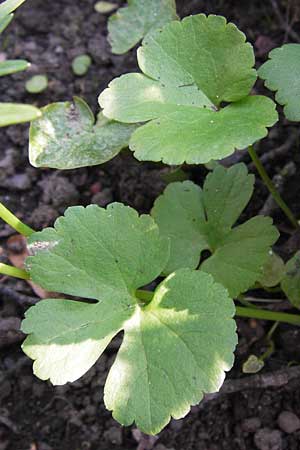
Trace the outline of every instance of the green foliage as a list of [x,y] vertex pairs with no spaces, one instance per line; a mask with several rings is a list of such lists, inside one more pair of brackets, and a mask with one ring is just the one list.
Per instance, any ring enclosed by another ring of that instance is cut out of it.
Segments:
[[[123,122],[132,123],[150,121],[135,132],[130,140],[130,146],[138,160],[162,161],[168,164],[195,163],[206,163],[213,159],[218,159],[228,156],[236,149],[242,149],[267,135],[267,127],[271,126],[278,120],[274,102],[264,96],[248,96],[256,78],[256,72],[253,68],[254,62],[254,54],[251,45],[245,42],[245,36],[231,23],[226,23],[225,17],[200,15],[188,17],[179,22],[174,21],[144,39],[143,44],[138,51],[138,61],[143,74],[127,74],[114,80],[100,96],[99,101],[107,117]],[[233,102],[223,108],[223,102]]]
[[6,18],[20,6],[26,1],[24,0],[7,0],[0,4],[0,22]]
[[[126,426],[134,421],[141,430],[150,434],[156,434],[167,424],[171,416],[178,418],[186,415],[191,405],[198,403],[205,392],[213,392],[219,389],[224,379],[224,372],[230,369],[233,363],[233,352],[237,341],[233,316],[235,311],[233,303],[222,286],[215,283],[210,275],[188,269],[182,269],[172,274],[157,287],[150,303],[145,304],[137,297],[137,289],[151,282],[163,271],[169,255],[169,244],[167,239],[161,237],[157,226],[149,215],[140,216],[132,209],[116,203],[109,206],[106,210],[94,205],[86,208],[78,207],[69,208],[63,217],[56,222],[54,230],[50,228],[32,235],[29,240],[30,251],[35,255],[28,258],[27,262],[32,280],[45,288],[98,301],[92,304],[79,301],[57,299],[43,300],[27,311],[22,330],[29,335],[23,345],[23,349],[34,361],[34,373],[43,380],[49,379],[55,384],[61,384],[78,379],[94,364],[114,336],[121,330],[125,331],[124,340],[107,380],[105,388],[105,403],[116,419]],[[180,359],[182,370],[175,370]]]
[[[39,110],[36,107],[28,105],[23,105],[7,103],[0,103],[0,127],[30,121],[38,118],[41,114]],[[26,0],[7,0],[0,4],[0,34],[4,31],[11,21],[13,17],[13,11],[21,5]],[[29,67],[29,62],[22,60],[10,60],[6,61],[0,62],[0,76],[11,74],[25,70]]]
[[275,253],[272,250],[264,266],[263,271],[262,277],[258,280],[261,285],[267,287],[273,287],[279,284],[283,278],[285,274],[286,268],[285,270],[285,265],[281,257],[280,257]]
[[173,20],[177,20],[175,0],[128,0],[128,6],[120,8],[115,14],[110,17],[108,25],[108,38],[111,45],[113,53],[117,54],[121,54],[125,53],[137,44],[147,34]]
[[87,54],[83,54],[83,55],[78,56],[73,60],[72,65],[72,69],[75,75],[82,76],[84,76],[88,71],[91,65],[92,61],[91,57]]
[[269,60],[261,66],[258,73],[261,78],[265,80],[266,87],[273,91],[277,91],[276,96],[276,100],[279,104],[284,105],[284,113],[287,118],[292,121],[300,121],[300,79],[299,75],[300,71],[300,44],[287,44],[273,50],[269,54]]
[[13,14],[8,14],[10,15],[6,16],[1,19],[0,20],[0,34],[5,30],[12,20],[13,18]]
[[300,251],[299,251],[287,262],[285,267],[286,271],[285,275],[281,282],[282,291],[283,290],[289,300],[295,307],[300,308]]
[[268,258],[270,247],[278,238],[278,233],[270,218],[260,216],[252,218],[245,223],[234,228],[232,227],[249,201],[253,191],[254,176],[248,175],[245,165],[239,164],[227,170],[220,166],[207,176],[203,189],[189,181],[181,183],[172,183],[166,189],[163,195],[156,200],[152,213],[162,235],[169,238],[171,242],[170,256],[165,272],[170,273],[181,267],[198,268],[201,258],[201,253],[205,250],[210,250],[211,256],[201,263],[200,269],[213,275],[214,279],[228,289],[231,296],[236,296],[245,291],[261,277],[263,266]]
[[4,103],[0,103],[0,127],[15,124],[31,121],[40,118],[41,114],[40,110],[33,106],[29,105],[18,104]]
[[47,89],[48,85],[48,79],[46,75],[36,75],[27,80],[25,87],[27,91],[28,92],[32,94],[37,94],[42,92]]
[[117,8],[119,6],[115,3],[106,1],[98,1],[94,6],[95,11],[100,13],[102,14],[106,14],[111,12]]
[[251,374],[258,373],[264,366],[264,361],[256,356],[252,354],[248,357],[248,358],[244,363],[242,367],[243,373]]
[[94,116],[88,105],[81,99],[76,97],[73,102],[68,102],[54,103],[42,108],[43,115],[39,120],[32,123],[30,129],[29,157],[31,164],[37,167],[47,167],[61,169],[69,169],[100,164],[113,158],[120,150],[128,145],[131,133],[136,129],[136,125],[123,124],[108,120],[101,115],[96,124]]
[[23,60],[10,60],[6,61],[0,62],[0,76],[3,76],[26,70],[29,66],[30,65],[27,61]]

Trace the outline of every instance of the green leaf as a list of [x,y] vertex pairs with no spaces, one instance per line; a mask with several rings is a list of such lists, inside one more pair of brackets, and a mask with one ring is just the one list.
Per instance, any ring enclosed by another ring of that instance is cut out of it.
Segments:
[[212,274],[214,278],[228,289],[231,296],[235,296],[247,290],[261,276],[263,266],[268,258],[270,247],[278,238],[278,232],[272,225],[271,218],[256,217],[241,225],[232,229],[234,224],[249,201],[253,190],[254,176],[248,175],[245,164],[237,164],[229,169],[219,166],[206,177],[203,190],[192,182],[174,183],[169,185],[162,196],[157,199],[152,211],[152,215],[159,226],[162,235],[171,238],[170,258],[164,272],[169,273],[179,268],[185,267],[198,268],[203,250],[209,250],[211,254],[201,265],[199,269]]
[[233,351],[236,344],[235,323],[231,318],[234,313],[234,306],[223,287],[213,282],[212,276],[200,272],[183,269],[174,273],[157,287],[154,298],[150,304],[137,312],[126,324],[124,340],[115,362],[109,374],[105,387],[105,402],[108,409],[113,410],[113,417],[124,425],[130,425],[135,421],[137,427],[147,434],[157,434],[169,421],[171,416],[178,420],[189,412],[190,406],[199,403],[205,393],[218,391],[224,380],[224,372],[229,370],[233,363]]
[[273,50],[269,54],[269,60],[261,66],[258,73],[260,77],[265,80],[265,86],[273,91],[277,91],[275,99],[279,104],[284,105],[284,113],[287,118],[292,121],[300,121],[300,79],[299,75],[300,71],[300,44],[287,44]]
[[[206,163],[214,159],[221,159],[233,153],[235,149],[242,149],[267,135],[267,129],[277,121],[278,116],[273,101],[263,96],[248,96],[256,78],[256,72],[253,68],[254,62],[254,53],[251,45],[245,42],[245,36],[231,23],[226,23],[225,17],[201,14],[185,18],[180,22],[173,22],[144,39],[143,44],[138,51],[138,61],[143,74],[127,74],[114,80],[100,96],[99,101],[106,116],[117,121],[130,123],[151,121],[134,132],[130,142],[130,148],[140,160],[162,161],[168,164],[181,164],[185,162],[193,164]],[[221,102],[235,102],[224,107],[220,108]]]
[[115,14],[110,17],[108,24],[108,38],[111,45],[113,53],[117,54],[121,54],[125,53],[133,47],[145,36],[152,31],[160,27],[173,20],[177,20],[175,0],[128,0],[128,6],[120,8]]
[[35,75],[26,82],[25,87],[27,91],[28,92],[32,94],[37,94],[42,92],[47,89],[48,85],[48,79],[46,75]]
[[283,262],[282,258],[272,251],[271,251],[269,256],[264,266],[263,271],[262,277],[258,280],[261,285],[267,287],[273,287],[280,283],[284,276],[286,271],[284,262]]
[[1,21],[7,16],[14,11],[21,5],[26,1],[24,0],[7,0],[0,4],[0,21]]
[[13,14],[8,14],[10,15],[1,18],[0,21],[0,34],[5,30],[12,20],[13,18]]
[[106,1],[98,1],[94,6],[95,11],[100,13],[102,14],[106,14],[111,12],[117,8],[119,6],[115,3],[114,3]]
[[263,360],[252,354],[248,356],[248,358],[243,364],[242,369],[243,373],[252,374],[254,374],[260,372],[264,366],[265,365]]
[[300,251],[298,251],[287,263],[285,267],[286,271],[285,275],[281,282],[282,289],[286,295],[289,300],[295,307],[300,308]]
[[5,103],[0,103],[0,127],[20,123],[31,121],[36,119],[41,116],[41,111],[35,107],[30,105],[17,104]]
[[267,260],[271,245],[277,240],[279,235],[275,227],[272,226],[272,219],[268,217],[257,216],[249,220],[245,223],[234,228],[220,243],[210,258],[206,259],[201,265],[201,269],[213,275],[214,279],[224,285],[228,289],[231,296],[235,297],[248,289],[258,280],[261,275],[263,270],[263,266]]
[[10,60],[6,61],[0,62],[0,76],[2,76],[7,75],[26,70],[30,65],[27,61],[23,60]]
[[85,54],[78,56],[73,60],[72,65],[72,69],[75,75],[81,76],[85,75],[88,71],[90,66],[91,66],[92,60],[90,56],[86,54]]
[[168,258],[168,241],[159,237],[158,228],[150,216],[143,215],[139,218],[135,210],[118,203],[113,203],[106,209],[93,205],[86,207],[71,207],[66,211],[65,216],[56,221],[55,229],[49,228],[34,234],[30,237],[29,246],[35,256],[27,259],[32,279],[46,289],[87,298],[102,300],[111,297],[115,289],[122,294],[134,293],[135,289],[147,284],[158,276],[163,269]]
[[100,119],[96,125],[94,116],[88,105],[82,99],[74,98],[74,102],[68,102],[54,103],[42,108],[43,115],[41,119],[31,124],[30,133],[29,156],[31,164],[36,167],[47,167],[61,169],[70,169],[101,164],[111,159],[120,152],[122,148],[128,146],[130,135],[136,129],[136,125],[123,124],[112,121]]
[[[233,352],[237,341],[233,317],[235,308],[226,291],[221,285],[215,283],[210,275],[200,272],[184,269],[172,274],[158,286],[150,303],[146,305],[136,298],[136,290],[155,279],[162,271],[168,259],[168,241],[160,236],[158,228],[150,216],[138,216],[134,210],[119,204],[112,204],[106,210],[96,206],[69,208],[63,217],[57,220],[55,227],[33,234],[29,239],[29,245],[32,256],[28,258],[27,263],[32,280],[45,288],[98,301],[94,304],[64,299],[45,299],[28,310],[21,329],[29,335],[23,345],[23,349],[34,361],[34,373],[43,380],[50,379],[55,385],[75,380],[82,375],[95,363],[110,341],[121,330],[125,331],[123,344],[108,377],[105,389],[105,403],[118,421],[127,426],[134,421],[144,433],[156,434],[167,424],[171,416],[178,418],[184,416],[192,405],[200,401],[204,392],[213,392],[219,389],[224,379],[225,373],[233,365]],[[176,370],[179,358],[182,363],[182,370]]]

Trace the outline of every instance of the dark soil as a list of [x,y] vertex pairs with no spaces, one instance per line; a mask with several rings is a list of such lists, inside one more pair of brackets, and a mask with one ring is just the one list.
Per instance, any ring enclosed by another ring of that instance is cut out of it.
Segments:
[[[118,342],[114,342],[101,359],[82,379],[70,385],[55,388],[32,375],[31,362],[21,353],[20,346],[23,336],[17,331],[28,302],[12,300],[23,294],[34,297],[30,287],[25,282],[2,279],[0,285],[0,450],[128,450],[152,448],[159,450],[253,450],[300,450],[300,379],[279,388],[250,390],[213,399],[202,408],[192,408],[192,412],[184,419],[172,422],[160,435],[158,440],[150,440],[145,447],[139,433],[133,428],[124,429],[114,421],[103,405],[103,388],[108,368],[113,362]],[[11,58],[25,58],[33,63],[27,74],[19,74],[1,79],[1,100],[34,103],[40,106],[56,101],[69,100],[74,94],[85,98],[96,112],[98,95],[111,79],[125,72],[136,70],[135,50],[123,56],[112,56],[106,37],[106,16],[98,14],[93,9],[94,0],[27,0],[2,40],[2,51]],[[37,230],[50,224],[70,205],[95,203],[104,206],[112,201],[120,201],[132,206],[141,212],[148,212],[157,196],[164,188],[165,182],[162,176],[170,170],[158,164],[141,164],[134,160],[130,152],[125,152],[103,166],[65,172],[50,170],[37,170],[30,166],[27,155],[27,124],[1,129],[0,174],[0,199],[20,217]],[[284,0],[277,3],[282,14],[281,21],[274,9],[274,1],[179,0],[178,9],[181,16],[201,12],[221,14],[238,25],[254,45],[259,63],[263,61],[270,49],[300,37],[300,1]],[[288,123],[282,118],[281,122],[270,131],[269,139],[261,142],[259,150],[266,159],[266,167],[281,187],[282,193],[295,213],[300,217],[300,156],[297,124]],[[268,198],[268,194],[261,181],[257,180],[255,196],[244,214],[243,220],[262,211],[272,215],[282,234],[276,249],[285,259],[300,248],[300,240],[286,219]],[[265,336],[271,325],[263,322],[239,320],[240,342],[237,351],[236,363],[229,377],[243,377],[241,366],[251,352],[259,356],[265,349]],[[285,368],[293,361],[299,361],[300,345],[300,331],[292,326],[280,325],[275,332],[275,351],[267,361],[263,372],[270,372]],[[46,73],[50,80],[48,90],[37,96],[27,95],[23,82],[32,75]],[[74,77],[71,68],[73,57],[88,52],[94,61],[87,75],[82,78]],[[12,233],[8,227],[0,226],[0,258],[6,263],[7,239]],[[191,177],[201,184],[205,173],[204,168],[189,168]],[[251,163],[246,154],[241,152],[226,162],[231,163],[242,158],[247,163]],[[257,83],[257,91],[263,91],[262,83]]]

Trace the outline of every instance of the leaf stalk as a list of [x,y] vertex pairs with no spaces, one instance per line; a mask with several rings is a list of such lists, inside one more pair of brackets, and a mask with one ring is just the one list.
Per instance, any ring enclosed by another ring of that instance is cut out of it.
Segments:
[[248,148],[249,154],[258,172],[264,183],[273,197],[275,201],[287,217],[291,223],[296,229],[300,229],[300,225],[292,212],[279,193],[271,179],[268,175],[257,154],[253,146],[251,144]]
[[0,263],[0,274],[6,275],[21,279],[28,280],[30,277],[29,273],[22,269],[17,268],[13,266],[2,263]]
[[19,233],[27,237],[28,237],[35,232],[35,231],[25,224],[19,219],[0,202],[0,218],[13,228]]

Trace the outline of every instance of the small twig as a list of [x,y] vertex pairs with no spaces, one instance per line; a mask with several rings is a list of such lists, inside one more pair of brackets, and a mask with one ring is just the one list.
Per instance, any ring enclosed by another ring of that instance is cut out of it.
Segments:
[[[279,194],[283,193],[285,181],[285,177],[293,176],[295,173],[295,164],[290,160],[283,168],[280,173],[276,174],[272,179],[272,182]],[[260,215],[271,216],[274,211],[278,208],[278,204],[275,200],[272,194],[270,194],[267,199],[264,205],[259,212]]]
[[[297,132],[291,134],[283,144],[267,152],[268,153],[259,154],[260,160],[262,164],[266,164],[268,163],[284,156],[286,152],[288,152],[295,143],[298,140],[300,135],[300,131],[297,130]],[[248,166],[248,167],[250,171],[255,170],[255,165],[252,161]]]
[[[292,212],[289,207],[281,196],[276,186],[267,173],[257,154],[252,144],[248,148],[248,152],[259,174],[270,193],[277,204],[281,209],[294,227],[299,230],[300,226],[296,218]],[[283,169],[285,170],[287,166]],[[282,175],[284,173],[282,170]]]
[[202,401],[198,406],[200,410],[206,402],[216,399],[224,395],[232,394],[233,393],[242,392],[248,389],[257,389],[278,388],[287,385],[291,381],[295,379],[300,378],[300,366],[295,366],[293,367],[288,367],[284,369],[269,373],[263,374],[259,374],[250,376],[243,378],[233,380],[229,379],[225,381],[221,389],[218,393],[207,394]]

